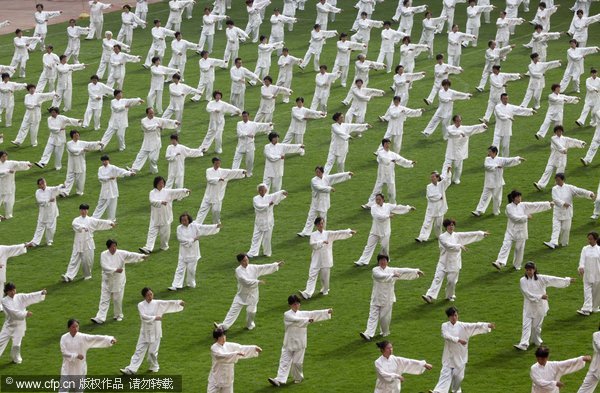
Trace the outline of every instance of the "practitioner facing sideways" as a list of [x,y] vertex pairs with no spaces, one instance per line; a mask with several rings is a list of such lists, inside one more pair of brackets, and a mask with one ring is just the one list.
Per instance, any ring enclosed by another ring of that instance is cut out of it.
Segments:
[[288,298],[288,304],[290,308],[284,315],[285,335],[280,360],[277,377],[267,379],[274,386],[286,385],[290,371],[294,379],[294,383],[300,383],[304,380],[303,369],[304,356],[307,345],[307,327],[312,323],[321,321],[331,319],[333,310],[331,308],[311,311],[300,311],[301,301],[299,297],[291,294]]
[[590,364],[588,372],[581,385],[577,393],[594,393],[600,379],[599,371],[600,353],[600,329],[593,333],[593,338],[592,345],[594,349],[594,354]]
[[587,234],[588,245],[584,246],[581,251],[578,269],[578,273],[583,279],[583,289],[584,301],[582,307],[577,310],[578,315],[589,316],[593,313],[600,312],[600,249],[599,240],[600,236],[598,232],[592,231]]
[[538,347],[542,345],[543,341],[541,337],[542,325],[549,308],[548,302],[547,287],[566,288],[576,279],[567,277],[558,277],[538,274],[536,264],[530,261],[525,264],[525,274],[520,280],[520,288],[524,298],[523,309],[522,333],[520,343],[513,346],[517,349],[523,351],[527,350],[531,341]]
[[391,342],[384,340],[376,344],[382,355],[374,362],[377,376],[376,384],[374,393],[389,393],[400,392],[402,383],[404,380],[403,373],[418,375],[423,374],[426,370],[430,370],[434,367],[424,360],[415,360],[393,355],[393,347]]
[[271,242],[272,234],[275,223],[273,208],[288,196],[287,191],[282,190],[269,194],[268,187],[262,183],[257,186],[257,194],[253,198],[253,204],[255,215],[254,227],[250,249],[248,252],[250,258],[259,256],[260,248],[262,246],[264,256],[270,257],[272,253]]
[[[531,366],[530,373],[530,377],[532,381],[531,393],[558,393],[566,384],[560,381],[562,376],[576,372],[584,368],[586,363],[588,363],[592,360],[592,356],[586,355],[562,361],[549,361],[550,349],[545,346],[540,346],[535,353],[537,362]],[[578,391],[582,393],[582,389]]]
[[442,177],[436,170],[430,174],[430,184],[427,185],[426,192],[427,206],[424,221],[421,228],[419,236],[414,240],[419,243],[428,241],[432,230],[435,236],[439,237],[442,231],[442,224],[444,220],[444,216],[448,209],[446,195],[446,191],[450,185],[452,176],[451,167],[448,167],[445,176]]
[[380,326],[380,336],[385,337],[390,336],[390,326],[393,306],[396,301],[396,298],[394,290],[396,281],[401,280],[415,280],[425,275],[421,270],[410,268],[400,268],[388,267],[389,257],[383,254],[377,255],[378,265],[372,271],[373,286],[370,303],[370,310],[366,330],[358,334],[365,340],[370,341],[375,335],[378,322]]

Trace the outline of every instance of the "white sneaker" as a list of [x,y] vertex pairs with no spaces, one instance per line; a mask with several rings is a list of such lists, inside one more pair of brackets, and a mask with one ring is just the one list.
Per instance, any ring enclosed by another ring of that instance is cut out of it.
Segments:
[[481,212],[480,212],[476,210],[474,211],[472,211],[471,214],[476,217],[480,217],[481,216]]
[[596,220],[600,217],[598,215],[594,214],[591,216],[590,215],[590,219],[595,220]]
[[555,249],[556,247],[556,245],[550,242],[543,242],[544,245],[550,249]]
[[577,313],[580,315],[585,316],[589,316],[592,314],[588,311],[587,311],[579,309],[578,311],[577,309]]
[[102,321],[94,317],[94,318],[89,319],[95,324],[102,324],[105,322],[103,321]]
[[427,295],[422,295],[421,297],[426,303],[431,304],[433,301],[432,297]]
[[119,370],[122,374],[127,375],[134,375],[135,373],[130,370],[126,368],[123,368]]
[[498,270],[500,271],[502,268],[501,264],[496,261],[495,261],[491,263],[493,267],[494,267]]
[[120,316],[113,318],[115,321],[119,322],[123,321],[123,316]]
[[278,387],[281,385],[279,381],[278,381],[274,378],[268,378],[268,382],[272,385]]
[[516,344],[514,345],[513,346],[513,347],[521,351],[525,351],[529,348],[526,346],[524,346],[520,344]]
[[167,288],[169,291],[175,291],[179,290],[175,287],[172,286]]

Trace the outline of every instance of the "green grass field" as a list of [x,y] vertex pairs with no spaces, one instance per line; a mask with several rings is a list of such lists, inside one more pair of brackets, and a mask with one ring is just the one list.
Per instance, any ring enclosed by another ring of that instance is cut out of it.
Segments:
[[[254,217],[251,200],[265,164],[261,149],[268,139],[257,138],[255,177],[230,183],[223,205],[221,234],[201,240],[202,258],[198,268],[198,289],[168,292],[177,261],[178,249],[173,222],[170,251],[153,253],[147,262],[129,267],[124,303],[125,321],[95,326],[88,320],[97,312],[101,276],[97,254],[93,280],[63,284],[60,279],[70,258],[73,236],[70,224],[82,202],[96,206],[99,188],[96,176],[100,153],[89,153],[86,196],[61,199],[55,246],[43,246],[9,262],[8,277],[22,293],[48,288],[47,301],[30,308],[32,312],[22,350],[23,365],[12,365],[7,354],[0,360],[0,374],[59,374],[61,359],[59,340],[70,317],[81,319],[81,332],[114,335],[119,341],[113,348],[89,352],[89,374],[115,374],[128,363],[138,337],[139,323],[136,306],[142,286],[153,287],[157,298],[186,300],[185,312],[166,316],[160,355],[161,374],[182,374],[185,392],[204,391],[209,371],[212,321],[223,319],[237,288],[234,276],[235,254],[249,249]],[[389,106],[391,73],[373,72],[369,86],[384,89],[387,96],[371,100],[366,120],[375,126],[360,139],[351,141],[346,167],[357,175],[350,181],[336,186],[328,221],[328,229],[356,228],[356,237],[336,244],[330,295],[304,302],[303,309],[334,308],[333,320],[310,326],[304,383],[285,388],[295,392],[372,392],[375,379],[373,362],[380,354],[373,343],[364,343],[357,333],[365,329],[372,286],[370,268],[355,268],[352,263],[361,255],[371,224],[371,215],[360,208],[371,192],[377,169],[373,154],[386,128],[376,120]],[[490,230],[491,236],[465,252],[456,303],[463,321],[495,321],[498,330],[472,340],[464,388],[466,392],[525,392],[530,390],[529,367],[535,360],[531,349],[525,354],[513,349],[521,334],[522,297],[517,283],[522,273],[507,270],[500,273],[490,266],[500,248],[506,224],[505,216],[474,218],[470,215],[479,198],[483,181],[482,163],[492,139],[493,126],[484,134],[473,137],[461,184],[448,190],[449,217],[457,219],[459,230]],[[438,257],[437,243],[415,244],[426,206],[425,191],[430,172],[441,168],[445,146],[439,130],[428,140],[420,134],[436,107],[427,107],[423,117],[406,121],[402,154],[419,162],[414,169],[397,168],[397,203],[415,205],[418,211],[393,219],[391,247],[392,266],[419,267],[426,276],[416,281],[398,283],[390,340],[395,344],[395,354],[429,361],[435,369],[421,376],[406,376],[404,392],[423,392],[434,387],[440,372],[443,343],[439,330],[449,304],[442,300],[427,306],[420,298],[431,282]],[[331,91],[328,120],[310,121],[305,139],[306,156],[287,159],[283,186],[290,195],[275,211],[276,223],[273,238],[273,259],[257,258],[255,264],[284,259],[287,264],[277,273],[265,279],[254,332],[245,331],[241,319],[229,330],[229,341],[260,345],[264,351],[259,358],[240,362],[236,368],[236,392],[271,392],[267,378],[276,374],[283,336],[282,314],[287,308],[286,297],[304,287],[310,259],[308,241],[295,236],[304,224],[310,201],[310,182],[315,165],[324,165],[330,138],[330,114],[346,110],[340,102],[348,91],[337,84]],[[568,358],[591,352],[591,335],[598,327],[598,316],[583,318],[574,313],[582,304],[582,280],[566,289],[549,291],[551,310],[545,321],[543,339],[552,348],[552,359]],[[588,200],[576,200],[570,247],[551,251],[541,244],[551,233],[551,212],[539,214],[531,221],[525,259],[537,261],[541,273],[575,277],[581,248],[586,244],[585,234],[598,228],[589,218],[594,205]],[[536,192],[531,184],[540,177],[549,153],[549,137],[537,142],[533,136],[545,115],[547,88],[539,115],[516,120],[510,153],[528,158],[524,165],[506,170],[505,194],[513,188],[522,190],[526,201],[550,200],[550,191]],[[133,251],[145,243],[149,218],[148,194],[154,176],[145,168],[137,177],[121,180],[117,229],[96,234],[98,255],[107,237],[118,239],[120,248]],[[37,168],[18,173],[15,218],[1,224],[0,245],[30,241],[36,224],[37,212],[34,196],[37,178],[44,176],[51,186],[64,182],[66,165],[57,173],[50,164],[44,171]],[[495,24],[482,25],[478,47],[463,50],[462,63],[465,72],[452,78],[454,89],[475,93],[472,100],[455,103],[455,112],[462,115],[464,124],[475,124],[485,111],[489,92],[474,92],[482,71],[486,42],[495,36]],[[100,42],[82,41],[81,61],[90,64],[89,69],[74,74],[73,109],[66,115],[82,118],[87,101],[86,87],[99,62]],[[186,187],[192,190],[191,196],[174,206],[175,217],[186,210],[195,216],[205,188],[204,172],[212,155],[187,161]],[[10,146],[23,115],[23,93],[19,91],[12,128],[3,130],[10,159],[36,161],[41,157],[48,131],[43,118],[38,148]],[[131,109],[126,151],[119,153],[114,140],[106,150],[115,166],[131,165],[142,141],[138,123],[145,111],[142,106]],[[186,103],[181,143],[198,147],[207,130],[206,103]],[[292,55],[303,57],[315,15],[314,2],[308,2],[306,11],[298,11],[299,22],[292,33],[286,31],[286,43]],[[595,191],[598,183],[598,162],[584,168],[577,159],[586,152],[571,150],[567,172],[567,182]],[[530,40],[531,25],[520,25],[512,40],[517,46],[503,66],[504,72],[526,72],[530,52],[520,45]],[[146,97],[151,75],[138,64],[128,64],[124,97]],[[419,108],[431,88],[434,61],[420,56],[415,70],[428,72],[427,78],[413,85],[409,107]],[[573,125],[583,104],[565,106],[566,134],[590,142],[594,130]],[[309,105],[314,87],[314,73],[295,71],[294,96],[304,96]],[[337,5],[345,10],[328,28],[347,32],[355,16],[354,1],[340,0]],[[224,139],[223,167],[230,167],[236,142],[234,118],[227,118]],[[205,1],[195,6],[193,21],[184,21],[182,29],[185,39],[197,42]],[[50,26],[47,41],[60,54],[66,46],[65,24]],[[132,53],[145,57],[150,43],[150,29],[135,31]],[[552,18],[552,31],[567,31],[571,18],[567,1]],[[291,105],[278,103],[274,120],[278,132],[283,135],[288,128]],[[566,62],[567,37],[551,42],[547,58]],[[11,33],[0,37],[0,64],[9,64],[13,50]],[[35,51],[28,64],[26,82],[37,83],[42,53]],[[257,55],[256,45],[246,42],[239,51],[247,67],[253,70]],[[185,83],[195,87],[198,79],[197,55],[189,54]],[[390,19],[398,2],[390,0],[377,6],[373,19]],[[527,79],[509,84],[511,102],[519,105],[527,85]],[[217,70],[215,88],[223,91],[228,102],[230,82],[228,70]],[[248,87],[245,108],[253,113],[258,108],[259,87]],[[564,378],[564,392],[575,392],[584,377],[584,371]],[[151,5],[147,20],[168,18],[167,3]],[[248,15],[238,0],[229,14],[244,29]],[[332,67],[335,54],[335,38],[326,44],[320,61]],[[117,33],[120,25],[119,13],[106,14],[104,28]],[[374,29],[368,57],[375,60],[379,49],[379,31]],[[223,56],[224,32],[216,33],[214,57]],[[547,87],[560,80],[564,67],[547,73]],[[455,21],[464,32],[465,5],[458,5]],[[600,42],[600,26],[591,26],[588,45]],[[169,139],[165,132],[159,170],[166,177],[167,162],[162,158]],[[435,38],[435,52],[446,53],[446,36]],[[412,41],[419,41],[422,17],[416,16]],[[98,140],[103,133],[82,130],[83,140]],[[106,99],[102,127],[106,127],[110,113]],[[586,69],[600,61],[598,56],[589,56]],[[431,7],[435,16],[441,11],[440,1]],[[267,20],[260,33],[269,34],[270,26]],[[275,5],[283,6],[280,0],[266,10],[269,17]],[[533,9],[524,18],[533,19]]]

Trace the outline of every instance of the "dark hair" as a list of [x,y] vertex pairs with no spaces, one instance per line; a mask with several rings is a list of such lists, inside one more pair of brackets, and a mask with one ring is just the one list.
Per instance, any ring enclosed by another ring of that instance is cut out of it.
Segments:
[[157,188],[158,185],[160,181],[161,181],[166,184],[166,180],[161,176],[156,176],[153,181],[153,184],[154,188]]
[[316,219],[315,217],[314,224],[314,225],[318,225],[325,220],[321,217],[317,217]]
[[553,132],[555,133],[560,130],[561,131],[564,133],[564,127],[561,125],[557,125],[553,128]]
[[279,137],[279,134],[275,132],[270,132],[268,135],[268,139],[271,143],[273,140],[274,139]]
[[522,193],[520,191],[516,190],[512,190],[507,196],[508,200],[508,203],[512,203],[516,197],[521,196],[522,196]]
[[8,73],[2,73],[1,75],[1,79],[3,80],[11,77],[10,76]]
[[365,82],[360,78],[357,79],[353,82],[356,84],[358,84],[360,82],[362,84]]
[[129,9],[127,10],[131,11],[131,6],[127,4],[126,4],[121,8],[124,9]]
[[52,107],[48,108],[48,110],[49,113],[56,112],[58,114],[60,114],[60,109],[57,107]]
[[88,204],[80,204],[79,206],[79,210],[89,210],[89,208],[90,208]]
[[324,172],[324,167],[322,166],[316,166],[315,169],[315,171],[318,170],[322,172],[323,174]]
[[204,55],[210,53],[206,50],[202,50],[200,53],[200,56],[203,57]]
[[342,33],[341,33],[339,37],[341,41],[341,38],[348,37],[348,34],[344,32]]
[[437,54],[436,56],[436,60],[442,60],[444,57],[444,55],[440,53],[441,54]]
[[36,182],[37,185],[40,185],[41,182],[45,181],[45,178],[38,178]]
[[62,61],[62,60],[67,58],[67,56],[63,54],[64,55],[60,55],[59,58],[59,60]]
[[114,45],[113,46],[113,50],[116,46],[121,52],[121,48],[122,49],[120,44],[116,44]]
[[79,321],[76,319],[72,318],[68,320],[67,324],[67,328],[70,328],[73,324],[77,323],[79,326]]
[[217,97],[215,96],[220,95],[222,98],[223,94],[220,90],[215,90],[214,92],[213,90],[212,96],[215,100],[216,98]]
[[563,173],[556,173],[555,175],[555,179],[558,178],[559,178],[564,181],[565,179],[565,174]]
[[501,100],[503,97],[508,97],[508,93],[502,93],[500,96]]
[[301,299],[296,295],[290,295],[288,298],[288,305],[292,305],[298,303],[298,304],[301,303]]
[[378,262],[379,264],[379,261],[384,260],[387,262],[389,262],[389,256],[385,254],[378,254],[376,259]]
[[16,288],[15,284],[11,282],[8,282],[4,285],[4,289],[3,290],[5,295],[10,291],[16,289]]
[[343,114],[341,112],[338,112],[334,113],[334,114],[332,118],[336,123]]
[[384,27],[385,26],[388,25],[386,26],[391,26],[391,22],[387,20],[383,22]]
[[111,247],[112,245],[116,245],[118,244],[116,240],[110,239],[109,238],[106,242],[106,245],[107,249]]
[[455,114],[452,118],[452,120],[453,122],[460,118],[461,118],[461,116],[457,114]]
[[243,60],[239,57],[238,57],[234,59],[234,64],[238,62],[238,61],[242,61]]
[[155,25],[160,22],[160,19],[154,19],[153,21],[153,25],[154,23]]
[[264,35],[260,35],[259,40],[259,42],[261,42],[265,39],[268,38]]
[[488,147],[488,150],[492,152],[497,154],[498,153],[498,149],[497,147],[492,145],[493,146]]
[[236,255],[236,258],[238,262],[241,262],[246,256],[247,258],[247,254],[245,253],[240,253]]
[[34,84],[27,84],[26,89],[28,91],[32,88],[36,88],[36,85]]
[[8,152],[3,150],[0,150],[0,158],[5,155],[8,155]]
[[398,69],[404,68],[403,65],[400,64],[396,66],[395,69],[395,73],[396,73],[400,70]]
[[589,236],[593,236],[595,240],[598,240],[600,236],[598,233],[599,232],[592,231],[587,234],[588,238]]
[[[537,272],[538,274],[537,268],[534,262],[533,261],[529,261],[524,265],[524,269],[526,270],[529,269],[533,269],[534,271],[534,276],[533,274],[534,280],[537,280]],[[525,277],[528,279],[527,275],[525,273]]]
[[212,158],[211,161],[213,164],[217,162],[220,162],[221,160],[220,158],[215,156],[215,157]]
[[319,67],[320,71],[322,69],[326,70],[328,69],[327,65],[320,65]]
[[457,226],[456,225],[456,221],[453,219],[449,219],[447,218],[443,220],[443,227],[446,228],[451,225]]
[[384,146],[386,142],[387,143],[391,143],[391,140],[388,138],[383,138],[381,142],[381,145]]
[[108,161],[110,160],[109,156],[105,154],[106,155],[102,155],[100,158],[101,161]]
[[181,76],[177,73],[176,73],[172,75],[172,79],[179,80],[181,80]]
[[265,80],[267,80],[272,83],[273,81],[272,77],[268,75],[264,77],[263,80],[267,81]]
[[532,60],[539,57],[539,55],[536,51],[536,53],[532,53],[530,56],[530,57]]
[[378,342],[377,341],[376,345],[381,351],[385,350],[386,347],[390,344],[392,344],[389,341],[385,340],[384,341]]
[[444,79],[441,83],[442,86],[446,86],[450,87],[451,85],[451,81],[448,79]]
[[113,91],[113,96],[115,97],[120,93],[122,93],[122,90],[116,89]]
[[244,111],[243,110],[242,115],[246,114],[244,115],[249,115],[249,112],[248,111]]
[[190,224],[191,223],[194,221],[192,217],[188,212],[183,212],[179,217],[179,222],[181,223],[183,217],[187,217]]
[[175,38],[181,37],[181,32],[179,31],[178,30],[175,34]]
[[79,131],[77,130],[71,130],[69,134],[72,139],[75,134],[79,134]]
[[149,287],[145,287],[141,290],[141,294],[144,298],[148,292],[149,292],[153,290]]
[[401,97],[399,96],[394,96],[393,99],[394,103],[396,101],[401,102]]
[[229,18],[226,22],[226,24],[227,26],[232,25],[232,26],[234,25],[234,21],[230,19]]
[[380,197],[385,201],[385,197],[382,193],[378,193],[374,196],[377,197],[379,196]]
[[501,68],[501,66],[499,65],[493,65],[492,68],[494,70],[498,70],[498,72]]
[[558,88],[560,88],[560,84],[555,83],[551,85],[551,91],[553,91]]
[[100,79],[98,75],[95,74],[91,76],[90,79],[91,80],[98,80]]
[[297,102],[301,102],[304,103],[304,98],[302,97],[297,97],[295,101],[297,104]]
[[158,56],[153,56],[151,60],[152,64],[155,64],[159,59],[160,61],[160,57]]
[[535,354],[536,358],[547,358],[549,357],[549,353],[550,351],[548,347],[542,345],[536,349]]
[[445,312],[448,318],[449,317],[458,314],[458,309],[456,307],[452,306],[445,310]]
[[490,47],[491,49],[492,44],[496,43],[495,42],[494,40],[489,40],[488,43],[488,47]]
[[177,140],[178,142],[179,138],[178,134],[171,134],[170,136],[170,140]]
[[215,340],[218,340],[220,337],[225,336],[225,330],[221,328],[217,328],[213,331],[212,335]]

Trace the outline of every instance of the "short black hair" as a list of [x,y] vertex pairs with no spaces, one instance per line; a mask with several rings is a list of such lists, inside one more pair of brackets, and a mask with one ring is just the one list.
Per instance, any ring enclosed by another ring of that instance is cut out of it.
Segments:
[[83,204],[85,203],[79,205],[79,210],[89,210],[90,206],[87,204]]
[[538,347],[536,350],[535,354],[536,358],[547,358],[549,357],[549,353],[550,351],[548,347],[541,345],[543,346]]
[[241,262],[246,256],[247,258],[247,254],[245,253],[240,253],[236,255],[236,258],[238,262]]
[[112,239],[109,239],[106,241],[106,245],[107,249],[111,247],[112,245],[116,245],[118,244],[116,240]]
[[458,309],[456,307],[452,306],[445,310],[445,312],[448,318],[449,317],[458,314]]
[[301,299],[296,295],[290,295],[288,298],[288,305],[292,305],[298,303],[298,304],[301,303]]

